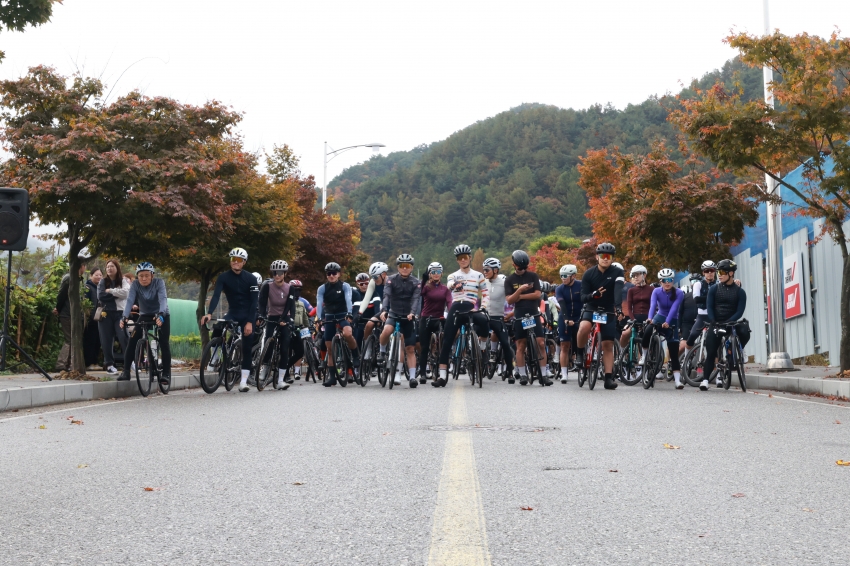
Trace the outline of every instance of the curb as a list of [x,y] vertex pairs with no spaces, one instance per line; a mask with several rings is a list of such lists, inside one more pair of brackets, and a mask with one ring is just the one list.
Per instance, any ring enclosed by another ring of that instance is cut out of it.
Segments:
[[[826,379],[799,377],[771,374],[746,374],[748,388],[773,390],[792,393],[809,394],[828,396],[834,396],[850,400],[850,381],[840,381],[836,379]],[[733,385],[737,380],[733,375]]]
[[[35,387],[30,387],[7,389],[0,389],[0,412],[44,406],[92,400],[131,397],[140,395],[139,388],[134,378],[129,381],[118,381],[74,383],[63,384],[59,383]],[[199,375],[172,375],[171,390],[187,389],[200,387]],[[152,391],[159,391],[154,384]]]

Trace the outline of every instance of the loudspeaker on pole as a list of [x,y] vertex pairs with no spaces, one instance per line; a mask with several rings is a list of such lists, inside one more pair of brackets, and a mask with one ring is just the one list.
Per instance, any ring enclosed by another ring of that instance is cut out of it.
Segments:
[[21,251],[26,249],[29,227],[28,194],[27,190],[18,188],[0,188],[0,250]]

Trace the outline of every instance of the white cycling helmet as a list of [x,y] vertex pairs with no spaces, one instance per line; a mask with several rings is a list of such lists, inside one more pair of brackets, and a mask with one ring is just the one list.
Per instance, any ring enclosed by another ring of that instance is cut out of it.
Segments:
[[658,273],[658,278],[661,279],[672,278],[675,276],[675,272],[672,269],[668,268],[662,268]]
[[491,257],[486,259],[483,263],[483,267],[493,269],[501,269],[501,261],[496,258]]
[[472,255],[472,250],[468,245],[464,244],[460,244],[454,248],[454,255],[456,256],[464,254]]
[[702,263],[701,268],[701,270],[713,269],[715,270],[717,269],[717,265],[711,260],[706,260]]
[[561,267],[559,273],[562,278],[577,274],[577,269],[575,265],[571,264],[566,264]]
[[248,257],[248,254],[246,250],[242,248],[233,248],[229,254],[229,258],[237,257],[247,261]]
[[429,264],[427,269],[429,273],[434,270],[436,270],[442,272],[443,270],[443,266],[438,262],[433,262]]
[[410,254],[406,253],[402,253],[397,257],[396,261],[396,265],[398,265],[402,263],[410,263],[412,266],[414,263],[414,259]]
[[637,274],[642,274],[646,275],[648,272],[646,267],[638,264],[638,265],[633,266],[633,267],[630,272],[630,277],[632,277],[636,275]]
[[258,272],[253,272],[252,275],[256,278],[257,282],[258,285],[262,284],[263,280],[263,279],[262,275]]
[[277,271],[287,272],[289,269],[288,263],[283,260],[276,260],[271,263],[270,267],[270,271],[273,273]]
[[621,269],[621,270],[625,271],[623,265],[617,262],[613,262],[612,265],[612,267],[616,267]]
[[377,279],[381,274],[386,273],[389,269],[388,265],[383,262],[376,262],[371,265],[369,270],[369,274],[373,279]]
[[145,261],[140,263],[136,266],[135,272],[137,276],[141,271],[149,271],[153,274],[155,274],[155,270],[153,264],[149,262]]

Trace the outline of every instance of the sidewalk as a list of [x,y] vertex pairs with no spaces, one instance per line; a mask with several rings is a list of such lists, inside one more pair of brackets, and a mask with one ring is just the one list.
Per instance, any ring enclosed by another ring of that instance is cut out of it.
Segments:
[[[850,400],[850,379],[832,377],[840,373],[840,368],[836,366],[829,367],[817,366],[797,366],[797,371],[785,372],[768,372],[765,365],[758,364],[747,364],[746,374],[748,388],[775,390],[793,393],[810,394],[839,397]],[[737,379],[733,376],[733,385],[737,385]]]
[[[101,399],[123,398],[140,395],[135,377],[129,381],[115,381],[114,377],[102,371],[88,372],[89,376],[106,379],[110,381],[83,381],[54,379],[50,382],[40,374],[22,374],[6,376],[0,376],[0,412],[42,406]],[[178,370],[172,376],[171,390],[200,387],[198,371],[182,371]]]

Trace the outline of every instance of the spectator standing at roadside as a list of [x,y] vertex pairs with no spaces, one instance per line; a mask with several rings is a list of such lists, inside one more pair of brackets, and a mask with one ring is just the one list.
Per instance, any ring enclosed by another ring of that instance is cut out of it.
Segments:
[[130,280],[123,276],[119,262],[115,259],[110,259],[106,265],[106,274],[101,280],[98,286],[98,298],[103,306],[103,310],[98,324],[100,338],[104,356],[104,366],[107,373],[114,374],[118,371],[115,364],[114,344],[116,337],[120,343],[122,356],[126,353],[128,344],[128,335],[120,326],[121,316],[125,306],[130,287]]
[[[54,371],[69,371],[71,366],[71,316],[68,295],[70,284],[70,273],[62,277],[56,303],[53,314],[58,316],[64,338],[64,342],[57,359]],[[85,263],[80,265],[80,270],[77,275],[81,281],[86,267]]]
[[99,369],[97,364],[101,347],[99,332],[98,327],[98,323],[95,319],[99,303],[97,295],[98,286],[104,275],[99,267],[92,270],[89,279],[85,282],[86,287],[85,298],[91,302],[91,309],[86,321],[83,339],[85,364],[88,369]]

